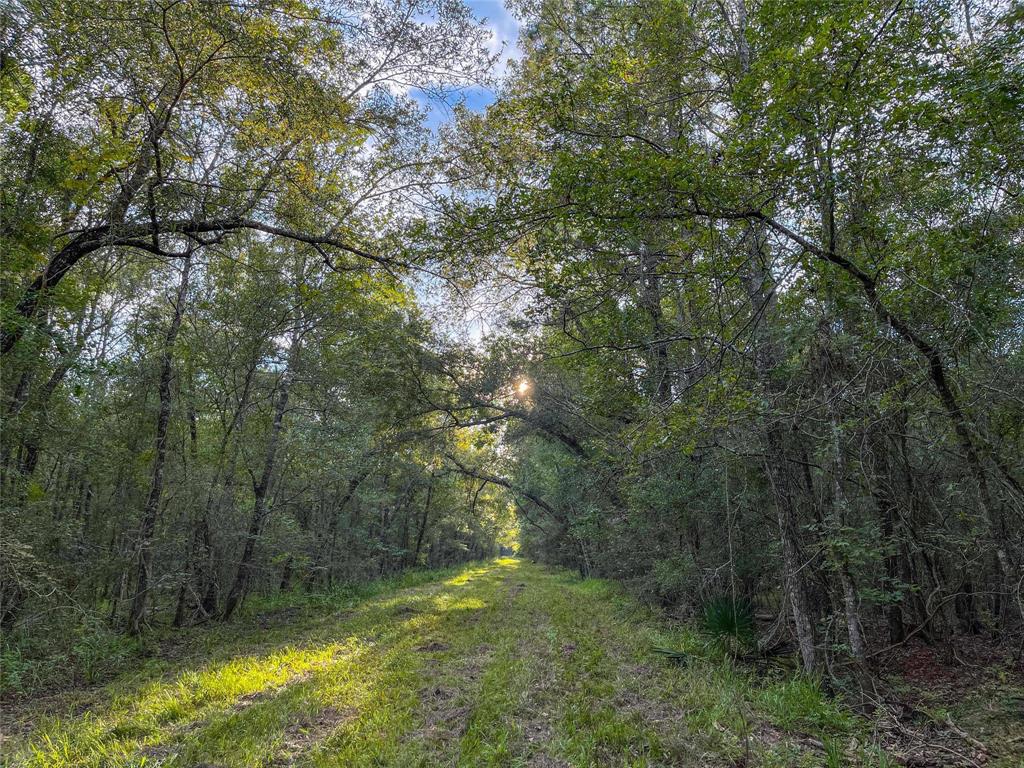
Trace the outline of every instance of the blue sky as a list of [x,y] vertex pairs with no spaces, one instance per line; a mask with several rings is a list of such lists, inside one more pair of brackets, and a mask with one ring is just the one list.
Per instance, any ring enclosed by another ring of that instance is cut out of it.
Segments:
[[[495,54],[500,54],[496,74],[501,75],[508,60],[518,54],[518,44],[519,23],[505,7],[501,0],[466,0],[466,4],[477,19],[485,22],[491,33],[491,51]],[[450,117],[450,111],[444,103],[433,102],[423,94],[414,92],[413,96],[428,110],[427,126],[434,128]],[[477,87],[464,90],[460,94],[468,108],[475,111],[482,111],[495,99],[495,94],[489,89]]]
[[[434,278],[418,274],[412,283],[419,305],[433,318],[437,329],[449,336],[473,344],[479,343],[486,332],[491,331],[498,320],[470,296],[468,304],[455,311],[445,302],[448,297]],[[501,77],[509,59],[518,56],[519,23],[508,11],[500,0],[464,0],[477,19],[483,21],[491,31],[490,52],[500,55],[494,74]],[[409,94],[427,109],[426,125],[433,129],[451,117],[449,105],[431,100],[426,94],[414,90]],[[497,96],[489,89],[477,87],[464,90],[458,94],[453,94],[452,101],[462,97],[470,110],[483,111]]]

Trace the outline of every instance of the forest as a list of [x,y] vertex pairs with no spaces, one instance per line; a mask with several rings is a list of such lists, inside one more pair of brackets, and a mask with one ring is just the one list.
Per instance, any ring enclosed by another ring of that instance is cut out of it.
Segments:
[[[1002,0],[487,0],[14,0],[0,8],[0,353],[0,654],[4,702],[106,682],[165,642],[233,631],[269,606],[304,606],[511,554],[582,584],[523,570],[526,594],[549,589],[555,601],[592,579],[612,581],[637,604],[717,637],[727,665],[774,663],[865,717],[893,705],[893,673],[913,692],[940,674],[984,685],[1016,731],[1024,704],[1024,5]],[[711,765],[669,757],[622,763],[600,752],[549,763],[492,760],[462,749],[462,765]],[[969,762],[906,765],[981,764],[998,753],[945,717]],[[494,15],[514,21],[515,39],[499,39]]]

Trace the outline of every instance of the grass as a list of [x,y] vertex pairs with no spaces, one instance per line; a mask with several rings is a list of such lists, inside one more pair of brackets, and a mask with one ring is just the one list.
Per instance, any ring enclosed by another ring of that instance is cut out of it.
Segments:
[[[3,732],[21,734],[2,743],[3,764],[55,768],[66,766],[323,766],[647,766],[670,765],[878,765],[861,722],[821,695],[814,682],[803,678],[755,679],[722,656],[709,655],[700,636],[666,624],[659,614],[636,603],[618,587],[508,558],[443,574],[417,575],[414,582],[384,584],[325,597],[293,597],[257,607],[237,625],[193,632],[171,657],[147,660],[102,688],[22,706],[3,713]],[[674,664],[651,653],[652,645],[689,649],[687,665]],[[810,736],[826,748],[811,747]]]

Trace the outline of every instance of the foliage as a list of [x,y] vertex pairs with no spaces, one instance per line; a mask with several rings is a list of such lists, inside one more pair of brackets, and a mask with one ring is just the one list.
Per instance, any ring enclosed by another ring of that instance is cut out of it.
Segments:
[[702,627],[715,642],[721,643],[726,651],[733,655],[750,649],[756,645],[756,639],[753,613],[749,604],[726,596],[715,598],[704,605],[702,616]]

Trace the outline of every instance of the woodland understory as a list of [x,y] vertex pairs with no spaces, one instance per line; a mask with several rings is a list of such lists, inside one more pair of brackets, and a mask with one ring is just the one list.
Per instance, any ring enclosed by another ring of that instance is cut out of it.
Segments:
[[[913,712],[929,694],[990,687],[993,717],[1021,723],[1024,694],[1024,5],[1000,0],[642,0],[507,0],[519,26],[514,56],[461,0],[15,0],[0,8],[0,291],[0,411],[0,615],[3,693],[9,700],[105,679],[160,638],[232,620],[251,602],[349,590],[377,579],[511,554],[622,584],[635,596],[703,629],[735,664],[778,664],[863,714]],[[967,734],[971,765],[999,751]]]

